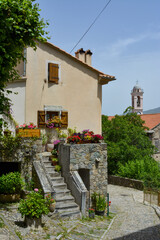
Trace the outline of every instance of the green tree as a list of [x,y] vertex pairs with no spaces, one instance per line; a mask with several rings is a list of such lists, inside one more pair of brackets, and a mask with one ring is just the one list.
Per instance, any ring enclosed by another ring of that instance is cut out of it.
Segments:
[[108,120],[108,117],[103,115],[102,118],[102,131],[104,139],[107,144],[108,152],[108,168],[109,174],[117,174],[120,164],[124,164],[129,161],[133,161],[145,159],[151,159],[153,154],[154,148],[146,133],[147,128],[143,126],[144,122],[139,115],[130,111],[129,107],[124,113],[124,115],[116,115],[112,120]]
[[[47,40],[43,37],[48,33],[45,31],[45,27],[49,24],[39,17],[40,16],[38,4],[32,3],[36,0],[0,0],[0,20],[1,18],[0,25],[0,114],[9,115],[9,111],[11,103],[5,92],[5,88],[7,83],[16,79],[19,78],[18,73],[15,69],[17,64],[20,60],[24,60],[23,52],[24,48],[29,46],[35,49],[38,41],[43,41]],[[1,129],[3,120],[4,119],[0,118],[0,127]]]

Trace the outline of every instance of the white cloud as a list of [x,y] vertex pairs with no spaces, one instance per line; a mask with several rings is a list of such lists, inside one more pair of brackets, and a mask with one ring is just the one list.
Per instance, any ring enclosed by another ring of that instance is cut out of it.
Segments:
[[153,40],[153,39],[155,40],[160,39],[160,32],[155,32],[157,33],[145,33],[131,38],[121,39],[111,45],[108,50],[108,54],[113,57],[120,55],[125,50],[129,47],[129,46],[147,39],[149,40]]

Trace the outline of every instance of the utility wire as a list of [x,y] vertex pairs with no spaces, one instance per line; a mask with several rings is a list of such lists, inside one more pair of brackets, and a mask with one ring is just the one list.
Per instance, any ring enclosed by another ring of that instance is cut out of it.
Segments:
[[98,15],[89,27],[86,31],[82,36],[75,46],[74,46],[70,52],[71,53],[76,47],[88,32],[97,20],[100,16],[102,13],[106,8],[112,0],[109,0],[107,3]]

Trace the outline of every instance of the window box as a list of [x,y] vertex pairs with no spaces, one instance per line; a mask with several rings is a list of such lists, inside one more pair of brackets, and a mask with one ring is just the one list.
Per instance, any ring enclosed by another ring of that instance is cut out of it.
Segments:
[[62,128],[67,128],[68,126],[68,112],[66,111],[61,111],[61,116],[59,111],[38,111],[37,120],[38,120],[37,124],[39,128],[46,128],[47,126],[47,122],[49,119],[53,119],[54,117],[59,116],[61,122],[60,123],[56,123],[59,125],[55,125],[55,128],[59,127]]
[[16,129],[16,134],[19,134],[20,137],[38,137],[39,139],[40,135],[40,129]]

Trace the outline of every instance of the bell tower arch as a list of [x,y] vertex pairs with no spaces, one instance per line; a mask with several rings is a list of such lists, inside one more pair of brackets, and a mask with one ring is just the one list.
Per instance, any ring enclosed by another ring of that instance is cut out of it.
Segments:
[[143,114],[143,92],[144,94],[143,89],[141,89],[138,85],[138,81],[137,81],[135,86],[133,88],[131,92],[132,104],[133,109],[132,111],[137,113],[138,114]]

